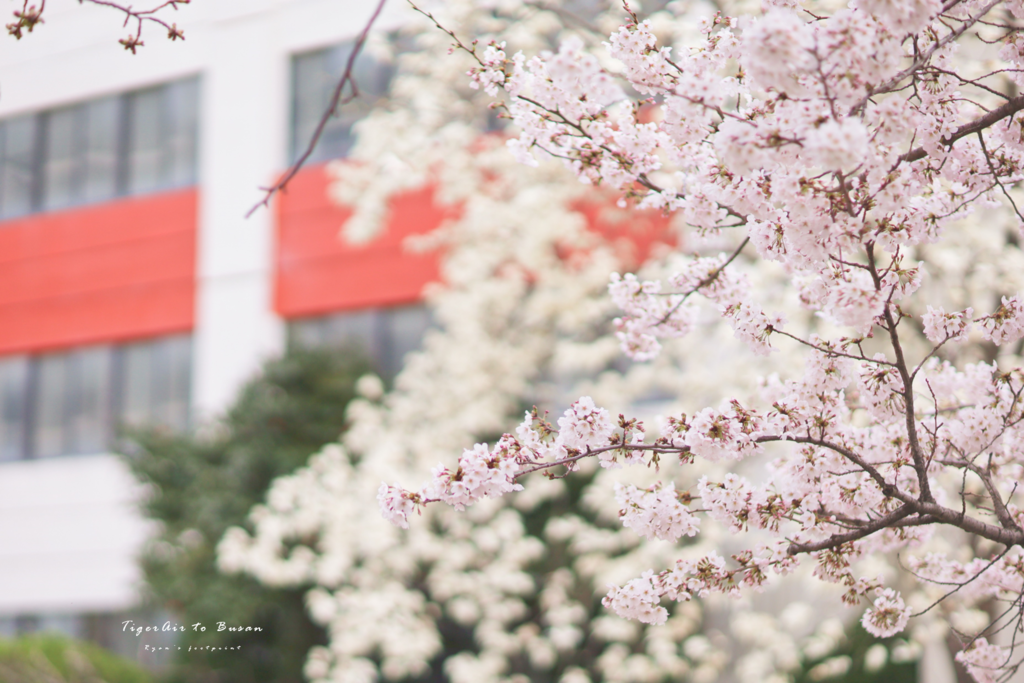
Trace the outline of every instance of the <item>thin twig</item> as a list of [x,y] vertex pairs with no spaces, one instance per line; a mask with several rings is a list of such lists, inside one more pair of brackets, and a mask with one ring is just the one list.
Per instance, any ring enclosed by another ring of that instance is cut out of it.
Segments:
[[[184,40],[184,33],[174,24],[166,21],[158,14],[167,7],[177,11],[179,5],[189,4],[191,0],[167,0],[149,9],[137,10],[130,6],[125,6],[111,0],[78,0],[80,4],[88,3],[117,10],[125,15],[123,26],[127,27],[130,22],[136,21],[135,33],[118,41],[127,50],[135,54],[138,47],[144,46],[142,35],[144,23],[148,21],[157,24],[168,31],[168,40]],[[37,24],[45,23],[42,17],[46,4],[46,0],[41,0],[38,7],[29,4],[30,0],[23,0],[22,10],[13,12],[17,21],[5,25],[9,34],[20,40],[26,32],[31,33]]]
[[[382,11],[387,0],[379,0],[377,5],[369,20],[355,41],[344,71],[335,88],[328,106],[321,117],[305,150],[274,184],[260,189],[265,192],[263,199],[254,205],[244,216],[248,218],[261,207],[269,207],[269,202],[275,194],[284,190],[289,182],[294,178],[313,152],[330,118],[336,115],[340,107],[349,103],[360,95],[353,74],[355,62],[362,50],[372,27]],[[343,97],[345,86],[351,86],[351,94]]]

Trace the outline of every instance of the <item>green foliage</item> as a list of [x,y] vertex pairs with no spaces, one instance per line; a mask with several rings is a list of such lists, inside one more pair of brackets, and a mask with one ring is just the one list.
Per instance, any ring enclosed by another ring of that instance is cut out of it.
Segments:
[[53,635],[33,635],[10,640],[0,639],[0,683],[151,683],[151,676],[135,664],[92,644]]
[[[216,546],[227,527],[244,525],[250,509],[263,500],[271,480],[301,467],[323,445],[337,440],[344,427],[344,414],[358,378],[370,369],[364,358],[350,353],[298,349],[266,365],[261,375],[246,386],[214,435],[178,435],[155,429],[132,429],[127,435],[135,445],[127,459],[137,479],[152,486],[152,494],[145,504],[145,513],[163,527],[158,539],[148,547],[142,562],[152,601],[172,613],[174,620],[188,628],[180,637],[170,680],[197,683],[301,683],[305,657],[311,646],[328,642],[324,630],[309,620],[302,600],[307,588],[271,589],[246,576],[225,576],[216,571]],[[231,626],[260,626],[263,632],[243,633],[216,630],[218,621]],[[188,651],[188,646],[241,647],[235,651]],[[205,625],[206,632],[191,629],[196,622]]]

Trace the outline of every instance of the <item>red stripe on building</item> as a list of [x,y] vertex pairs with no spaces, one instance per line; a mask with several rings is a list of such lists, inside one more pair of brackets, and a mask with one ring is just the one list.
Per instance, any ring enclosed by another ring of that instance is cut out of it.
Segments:
[[431,190],[421,190],[400,196],[393,202],[388,228],[366,245],[353,245],[344,241],[340,234],[342,225],[351,215],[351,211],[333,204],[326,194],[329,181],[324,165],[303,169],[289,184],[286,193],[280,196],[278,206],[278,237],[275,288],[275,310],[284,317],[308,316],[342,310],[410,303],[420,299],[424,285],[439,279],[438,255],[413,253],[402,245],[407,236],[432,231],[445,219],[447,213],[433,204]]
[[614,196],[607,192],[602,201],[586,201],[577,203],[573,208],[586,218],[589,229],[599,234],[613,246],[625,270],[635,269],[656,253],[659,248],[674,247],[677,243],[677,237],[670,228],[671,222],[670,217],[659,211],[648,210],[644,211],[616,206]]
[[186,189],[29,216],[0,223],[0,354],[31,352],[92,343],[119,341],[192,330],[194,318],[197,209],[197,190]]

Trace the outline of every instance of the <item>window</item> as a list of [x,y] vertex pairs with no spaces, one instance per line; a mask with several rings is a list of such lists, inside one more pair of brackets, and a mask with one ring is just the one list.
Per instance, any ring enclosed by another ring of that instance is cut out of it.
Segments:
[[58,209],[122,196],[183,186],[195,183],[198,95],[198,82],[194,78],[121,95],[101,98],[70,106],[53,109],[0,122],[0,218],[10,218],[34,211]]
[[28,385],[28,360],[23,357],[0,359],[0,461],[19,459],[24,451],[26,410],[26,402],[25,389]]
[[122,349],[122,379],[120,395],[120,420],[127,424],[155,423],[179,429],[186,427],[188,422],[191,361],[191,346],[187,337],[176,337],[127,346]]
[[33,454],[38,457],[49,457],[67,454],[96,453],[105,450],[109,441],[111,398],[112,350],[108,347],[97,347],[60,354],[52,354],[40,357],[36,362],[37,378],[32,409],[34,417],[33,442]]
[[3,144],[3,152],[0,158],[0,198],[0,217],[14,216],[29,212],[37,202],[35,175],[37,138],[37,118],[33,116],[23,116],[4,122],[0,127],[0,138]]
[[132,93],[127,96],[129,128],[128,175],[128,192],[133,194],[147,192],[168,187],[187,185],[195,182],[195,155],[198,99],[197,84],[192,80]]
[[116,346],[97,346],[38,356],[0,359],[0,461],[106,452],[110,449],[119,424],[154,424],[180,430],[188,425],[191,363],[191,340],[189,336],[174,336],[145,342]]
[[121,107],[118,98],[106,98],[87,103],[43,113],[40,117],[45,134],[42,164],[42,209],[54,209],[113,197],[118,193],[117,164]]
[[[338,82],[344,72],[353,47],[351,42],[339,46],[295,56],[293,62],[292,159],[297,159],[306,147],[329,104]],[[354,144],[353,125],[360,119],[367,115],[376,103],[387,94],[393,71],[391,65],[379,62],[362,51],[354,65],[354,77],[359,89],[359,97],[342,107],[336,116],[329,119],[317,146],[308,161],[314,162],[347,156]],[[346,89],[345,95],[351,94],[351,89]]]
[[351,349],[365,354],[373,363],[381,376],[389,380],[394,378],[401,369],[405,357],[408,353],[421,347],[423,336],[431,324],[429,311],[422,305],[380,309],[370,309],[292,321],[289,326],[289,344],[311,347],[330,347]]

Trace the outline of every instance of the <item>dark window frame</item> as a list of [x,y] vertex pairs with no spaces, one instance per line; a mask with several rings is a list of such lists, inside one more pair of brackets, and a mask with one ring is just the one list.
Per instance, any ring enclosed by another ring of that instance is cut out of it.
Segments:
[[[109,201],[124,197],[172,190],[197,184],[199,144],[199,113],[201,105],[201,80],[198,74],[161,84],[49,108],[0,120],[0,140],[3,144],[0,155],[0,221],[32,214],[66,209]],[[157,125],[161,159],[157,180],[139,189],[133,188],[132,103],[142,95],[156,93],[161,99],[159,104],[161,119]],[[109,190],[89,197],[89,187],[85,180],[91,153],[90,136],[94,130],[89,121],[89,115],[98,111],[99,103],[111,99],[115,102],[113,156],[113,187]],[[63,112],[78,119],[71,146],[73,163],[79,166],[72,181],[74,198],[64,201],[50,200],[47,186],[48,164],[52,148],[52,128],[54,117]],[[8,174],[7,167],[17,168],[10,160],[8,134],[10,126],[26,119],[32,121],[33,131],[28,168],[28,203],[11,208],[4,206],[5,192],[3,185]],[[175,94],[187,98],[190,106],[180,109],[175,107],[171,99]],[[183,149],[185,158],[180,165],[172,162]]]
[[[287,320],[287,341],[289,348],[337,348],[365,354],[379,376],[387,382],[392,382],[402,369],[409,353],[422,349],[424,337],[435,325],[430,309],[422,303],[365,308]],[[419,329],[414,341],[410,338],[400,339],[398,322],[404,315],[418,318],[412,326]],[[356,323],[345,333],[345,321],[354,322],[361,316],[367,316],[366,324]]]
[[[118,344],[100,344],[73,348],[53,353],[11,356],[10,358],[23,358],[27,366],[21,390],[20,456],[0,459],[0,463],[74,456],[110,452],[116,448],[119,428],[132,423],[126,421],[128,406],[125,400],[129,384],[126,357],[130,349],[139,348],[150,354],[150,363],[157,353],[176,344],[182,347],[177,350],[184,355],[179,359],[181,367],[170,368],[182,371],[183,377],[172,377],[173,382],[180,382],[181,395],[176,395],[173,390],[166,404],[180,403],[181,412],[177,424],[161,426],[182,431],[190,426],[192,415],[192,370],[194,366],[194,336],[190,333],[169,335]],[[68,362],[81,363],[79,355],[101,349],[108,349],[104,380],[107,390],[101,398],[104,403],[100,410],[101,414],[102,446],[98,449],[76,450],[76,436],[69,419]],[[38,427],[41,395],[40,370],[43,361],[55,361],[63,364],[58,401],[59,423],[61,445],[58,453],[40,454]],[[156,382],[148,387],[149,413],[143,420],[148,424],[158,424],[159,411],[167,412],[166,406],[152,396],[158,389]]]

